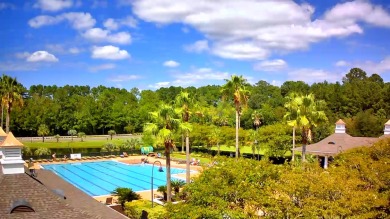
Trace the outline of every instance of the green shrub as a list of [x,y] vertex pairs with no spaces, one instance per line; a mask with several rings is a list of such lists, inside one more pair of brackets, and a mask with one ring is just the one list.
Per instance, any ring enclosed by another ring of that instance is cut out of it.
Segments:
[[125,202],[132,202],[130,201],[141,199],[140,195],[136,193],[129,188],[117,187],[113,192],[112,190],[112,194],[118,196],[118,200],[122,207],[123,209],[125,205]]
[[148,215],[148,219],[159,219],[166,218],[166,211],[164,207],[160,205],[154,205],[154,208],[151,208],[151,202],[146,200],[136,200],[138,201],[126,202],[125,205],[125,213],[129,218],[133,219],[137,219],[141,218],[142,212],[142,211],[146,211]]

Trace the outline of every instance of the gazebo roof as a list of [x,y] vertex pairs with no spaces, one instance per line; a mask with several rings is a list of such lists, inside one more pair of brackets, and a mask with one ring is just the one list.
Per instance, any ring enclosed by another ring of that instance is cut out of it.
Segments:
[[[311,154],[323,156],[327,155],[332,156],[337,154],[343,151],[358,147],[365,146],[369,146],[379,139],[378,138],[364,137],[353,137],[345,133],[336,133],[329,136],[321,141],[314,144],[307,145],[306,149],[306,153]],[[302,147],[294,148],[294,151],[302,151]]]
[[340,119],[334,124],[347,124],[341,119]]
[[16,139],[12,133],[13,132],[9,132],[7,136],[5,138],[0,144],[0,147],[13,147],[17,146],[22,147],[24,146],[20,141]]
[[384,124],[386,125],[390,125],[390,120],[389,120]]
[[2,128],[1,126],[0,128],[0,137],[6,137],[7,135]]

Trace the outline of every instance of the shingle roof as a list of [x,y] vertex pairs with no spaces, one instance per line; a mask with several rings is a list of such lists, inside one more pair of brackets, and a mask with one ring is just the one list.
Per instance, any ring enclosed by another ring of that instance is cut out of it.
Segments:
[[341,119],[340,119],[334,124],[347,124]]
[[[329,136],[321,141],[314,144],[307,145],[306,149],[306,153],[311,154],[324,156],[325,155],[334,155],[346,150],[348,150],[357,147],[365,146],[369,146],[379,139],[378,138],[364,137],[353,137],[345,133],[336,133]],[[298,147],[293,150],[298,151],[302,151],[302,147]]]
[[390,120],[389,120],[384,124],[386,125],[390,125]]
[[[70,206],[62,199],[47,188],[26,174],[10,174],[4,175],[0,174],[0,218],[5,219],[20,219],[24,218],[35,219],[70,219],[89,218],[93,218],[93,216]],[[35,212],[19,212],[10,214],[12,204],[18,200],[24,200],[29,203]]]
[[2,137],[3,135],[3,137],[7,136],[7,135],[2,128],[1,126],[0,129],[0,137]]
[[48,188],[53,189],[59,189],[63,190],[67,198],[65,201],[67,203],[71,206],[89,214],[94,216],[89,218],[100,219],[126,219],[127,217],[108,207],[104,204],[99,202],[90,196],[80,190],[71,184],[64,180],[53,172],[49,170],[40,169],[38,172],[38,179],[45,184]]
[[13,132],[9,132],[7,136],[5,138],[0,144],[0,147],[13,147],[18,146],[22,147],[24,146],[21,142],[16,139],[12,133]]

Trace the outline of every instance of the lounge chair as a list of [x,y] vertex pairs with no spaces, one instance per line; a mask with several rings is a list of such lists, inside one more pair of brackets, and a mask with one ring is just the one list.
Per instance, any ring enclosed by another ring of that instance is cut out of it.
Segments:
[[107,197],[106,200],[105,204],[108,205],[114,204],[113,203],[113,197]]

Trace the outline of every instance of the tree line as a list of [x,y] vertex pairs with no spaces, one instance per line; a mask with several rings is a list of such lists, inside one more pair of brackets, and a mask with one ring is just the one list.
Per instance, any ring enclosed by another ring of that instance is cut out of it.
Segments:
[[117,133],[127,133],[142,132],[144,124],[150,120],[149,113],[158,109],[160,102],[171,104],[180,93],[184,91],[190,96],[194,105],[192,115],[187,120],[192,123],[229,126],[234,127],[237,123],[235,114],[239,111],[239,125],[244,129],[254,129],[253,112],[259,113],[258,119],[262,127],[282,122],[286,111],[285,105],[288,100],[288,95],[293,92],[303,95],[313,94],[317,100],[326,101],[325,112],[331,124],[339,118],[343,118],[347,124],[348,133],[355,136],[380,136],[383,130],[383,124],[390,116],[390,83],[385,83],[379,75],[375,74],[369,76],[361,69],[353,68],[345,76],[341,82],[331,83],[326,81],[309,85],[302,81],[286,81],[280,87],[272,85],[265,81],[260,81],[253,85],[247,83],[248,97],[246,107],[241,110],[236,102],[228,103],[222,101],[223,97],[222,86],[210,85],[197,88],[193,87],[182,88],[178,87],[161,88],[154,91],[134,88],[130,90],[101,86],[96,87],[84,86],[72,86],[68,85],[61,87],[55,86],[33,85],[27,89],[14,78],[3,74],[0,80],[2,103],[2,115],[1,120],[2,126],[13,131],[16,136],[36,136],[40,125],[46,125],[51,135],[59,134],[66,135],[70,129],[88,134],[107,134],[109,130],[113,130]]

